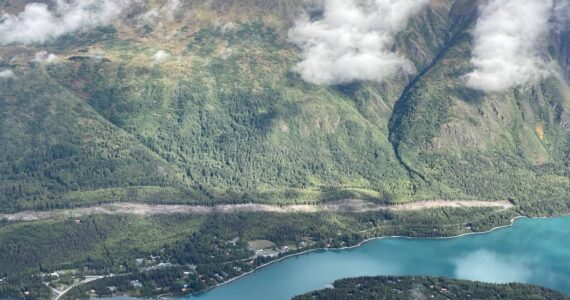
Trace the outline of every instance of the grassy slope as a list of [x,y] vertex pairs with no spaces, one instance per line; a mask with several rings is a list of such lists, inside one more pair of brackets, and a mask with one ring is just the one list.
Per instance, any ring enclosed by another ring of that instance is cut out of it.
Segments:
[[468,298],[479,299],[569,299],[566,295],[548,289],[530,285],[520,284],[495,284],[429,277],[364,277],[339,280],[334,282],[334,289],[324,289],[295,297],[294,300],[313,299],[334,299],[338,300],[349,299],[416,299],[420,298],[441,299],[464,299]]

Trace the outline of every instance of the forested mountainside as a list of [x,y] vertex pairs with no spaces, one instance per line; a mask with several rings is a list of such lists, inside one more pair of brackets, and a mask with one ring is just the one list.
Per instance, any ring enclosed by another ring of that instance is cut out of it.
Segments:
[[544,45],[539,55],[549,62],[550,73],[537,80],[490,92],[467,86],[463,76],[473,70],[474,32],[481,11],[476,0],[430,0],[401,22],[403,29],[393,30],[393,43],[387,47],[412,62],[402,71],[378,80],[361,80],[334,73],[335,78],[308,78],[302,64],[308,53],[299,23],[305,11],[310,24],[328,16],[327,8],[320,1],[258,0],[167,1],[170,8],[162,1],[125,1],[108,20],[95,19],[85,26],[41,37],[12,36],[9,31],[25,20],[32,2],[45,3],[34,7],[58,8],[56,1],[0,0],[5,22],[0,43],[0,185],[0,211],[11,212],[26,209],[48,209],[120,201],[160,203],[308,203],[343,198],[357,198],[388,202],[400,202],[424,199],[510,199],[526,214],[549,214],[569,211],[570,187],[570,90],[566,82],[570,77],[570,31],[565,26],[553,26],[544,36]]
[[334,287],[309,293],[293,298],[295,300],[313,299],[334,300],[351,299],[355,300],[364,299],[480,299],[569,299],[565,295],[548,289],[530,285],[516,284],[493,284],[441,278],[425,277],[390,277],[366,277],[346,279],[335,281]]
[[[563,0],[491,0],[0,0],[0,298],[13,297],[41,299],[73,299],[114,293],[108,287],[136,296],[198,293],[253,270],[274,259],[310,249],[353,246],[366,239],[382,236],[439,237],[486,231],[510,224],[515,216],[550,216],[570,212],[570,2]],[[478,284],[426,278],[404,280],[402,285],[425,286],[425,281],[455,292],[452,286],[480,288]],[[137,210],[137,204],[196,204],[184,213],[175,206],[162,206],[163,215]],[[249,243],[272,243],[276,256],[258,256]],[[532,287],[521,290],[547,298],[559,295]],[[519,295],[511,286],[489,286],[490,291]],[[219,204],[264,203],[265,210],[247,210],[261,205],[219,207]],[[125,201],[122,213],[99,204]],[[435,199],[408,204],[417,208],[396,210],[392,204]],[[493,205],[462,205],[470,200],[491,201]],[[337,282],[339,296],[353,281]],[[325,210],[323,202],[336,200],[337,209]],[[140,280],[145,288],[133,288],[130,280]],[[372,285],[385,279],[369,279]]]

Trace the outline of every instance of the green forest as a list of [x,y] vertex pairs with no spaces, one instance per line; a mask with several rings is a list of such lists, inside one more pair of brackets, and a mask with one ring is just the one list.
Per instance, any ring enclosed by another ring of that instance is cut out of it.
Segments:
[[[431,0],[394,35],[390,51],[409,59],[409,70],[382,81],[360,81],[323,85],[307,82],[297,70],[306,53],[292,40],[290,30],[305,11],[309,20],[323,18],[323,13],[302,0],[179,0],[182,8],[160,22],[142,22],[148,12],[163,13],[158,1],[131,1],[142,5],[124,11],[117,20],[36,43],[0,43],[0,125],[0,298],[50,299],[53,287],[66,287],[78,280],[114,274],[71,289],[64,299],[123,294],[148,297],[165,294],[189,294],[199,292],[252,270],[278,257],[316,248],[338,248],[356,245],[364,240],[380,236],[443,237],[488,230],[509,224],[516,216],[551,217],[570,213],[570,58],[570,32],[565,28],[544,36],[544,58],[559,65],[557,72],[503,91],[487,93],[467,87],[461,78],[473,69],[474,29],[479,12],[476,0]],[[133,214],[100,214],[73,216],[66,209],[99,206],[110,203],[178,204],[211,207],[230,204],[269,204],[277,208],[299,204],[316,205],[349,198],[388,206],[426,200],[509,201],[513,209],[474,207],[438,208],[404,211],[283,213]],[[481,298],[515,298],[527,295],[542,299],[566,299],[558,294],[540,288],[518,285],[487,285],[435,278],[383,278],[346,279],[335,283],[335,289],[316,292],[298,299],[345,299],[350,295],[366,299],[378,291],[407,295],[413,287],[428,296],[434,288],[436,298],[465,299],[464,290]],[[275,242],[275,251],[287,246],[289,250],[271,258],[257,257],[247,243],[260,240]],[[10,15],[20,14],[32,0],[0,0],[0,25]],[[49,219],[10,221],[2,216],[22,212],[39,213],[58,209],[62,214]],[[37,62],[41,50],[58,57],[55,62]],[[52,10],[59,1],[39,1]]]
[[[277,257],[252,259],[253,253],[247,246],[247,241],[268,240],[276,243],[276,247],[288,246],[295,249],[282,254],[288,255],[314,248],[337,248],[355,245],[366,239],[378,236],[399,235],[422,237],[452,236],[473,231],[485,231],[497,226],[508,225],[515,213],[511,210],[498,211],[492,208],[457,208],[453,209],[436,209],[419,212],[392,212],[386,211],[357,214],[346,213],[290,214],[248,213],[194,216],[188,215],[171,215],[148,217],[121,215],[112,216],[96,215],[81,218],[79,224],[75,218],[62,218],[31,222],[4,223],[0,228],[0,278],[6,278],[0,285],[0,298],[20,295],[27,290],[40,300],[48,291],[42,282],[59,282],[60,278],[51,278],[49,274],[62,270],[75,270],[76,276],[91,276],[116,274],[115,277],[95,281],[78,287],[70,292],[70,300],[79,295],[86,296],[92,288],[105,294],[110,286],[122,287],[117,292],[149,295],[152,286],[153,294],[198,292],[248,271]],[[149,289],[137,290],[124,283],[139,279]],[[141,265],[139,259],[147,260],[152,257],[152,261]],[[185,292],[177,288],[187,285]],[[184,276],[183,271],[192,271]],[[155,269],[162,262],[162,267]]]
[[294,297],[293,300],[341,300],[350,299],[354,300],[383,299],[416,299],[421,296],[430,299],[534,299],[569,299],[566,295],[544,288],[521,284],[495,284],[431,277],[389,277],[366,277],[346,279],[335,281],[332,288],[317,291]]
[[[279,22],[275,23],[250,17],[251,12],[239,11],[243,18],[233,22],[230,30],[205,22],[180,32],[189,36],[181,40],[179,60],[158,64],[142,63],[152,50],[143,43],[121,37],[121,27],[106,27],[76,36],[64,36],[43,46],[50,51],[58,51],[63,58],[58,64],[3,64],[17,72],[19,80],[0,80],[0,212],[13,212],[29,209],[46,210],[121,201],[128,202],[201,204],[224,203],[314,203],[338,199],[358,198],[390,203],[429,199],[471,199],[494,200],[513,199],[525,214],[544,215],[568,212],[570,135],[564,126],[569,101],[567,84],[552,76],[535,85],[510,90],[497,95],[486,95],[464,88],[456,78],[468,70],[472,41],[467,30],[473,25],[473,4],[426,7],[396,38],[396,48],[410,57],[418,73],[381,84],[366,82],[327,86],[310,85],[292,70],[301,57],[288,38],[285,24],[298,3],[268,11]],[[550,55],[558,60],[563,46],[552,40]],[[105,60],[89,55],[90,46],[105,49]],[[421,56],[410,49],[411,43],[421,48]]]

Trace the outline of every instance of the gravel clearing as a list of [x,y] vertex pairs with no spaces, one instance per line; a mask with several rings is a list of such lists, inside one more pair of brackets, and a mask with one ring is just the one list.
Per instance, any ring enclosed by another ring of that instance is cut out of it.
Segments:
[[75,217],[97,214],[126,214],[146,216],[173,214],[198,214],[221,213],[254,212],[289,213],[312,213],[322,211],[341,212],[360,213],[384,210],[409,211],[438,208],[471,207],[493,207],[507,209],[514,206],[508,201],[453,200],[434,200],[414,202],[392,205],[380,205],[367,201],[355,199],[347,199],[316,205],[285,205],[281,206],[264,204],[247,204],[204,206],[176,205],[156,205],[132,203],[119,203],[105,204],[100,206],[46,211],[27,211],[11,214],[0,214],[0,219],[6,219],[10,221],[30,221],[54,218],[62,216]]

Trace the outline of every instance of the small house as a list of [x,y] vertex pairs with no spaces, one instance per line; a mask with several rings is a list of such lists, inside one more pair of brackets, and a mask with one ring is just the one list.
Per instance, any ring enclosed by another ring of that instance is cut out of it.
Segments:
[[138,280],[134,280],[130,281],[131,286],[135,288],[142,288],[143,286],[143,284]]

